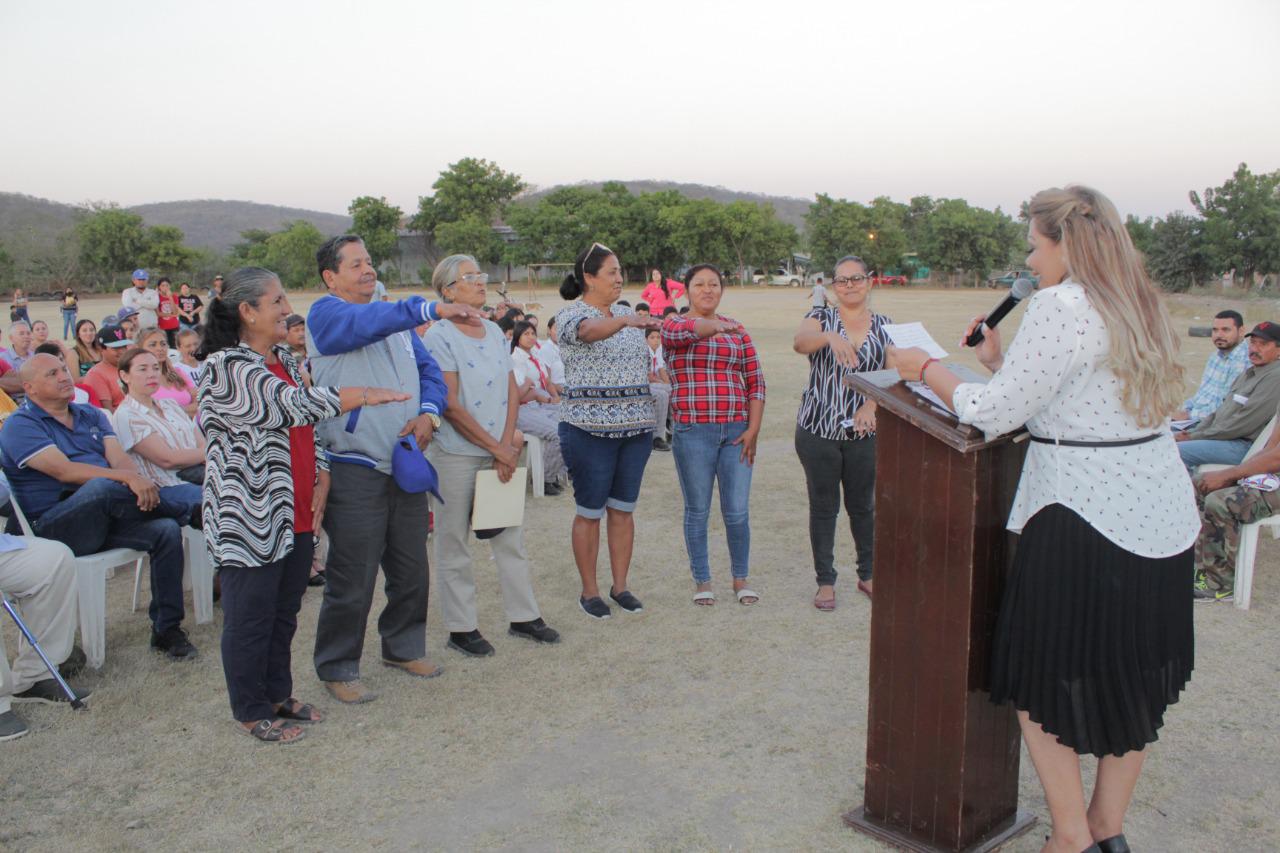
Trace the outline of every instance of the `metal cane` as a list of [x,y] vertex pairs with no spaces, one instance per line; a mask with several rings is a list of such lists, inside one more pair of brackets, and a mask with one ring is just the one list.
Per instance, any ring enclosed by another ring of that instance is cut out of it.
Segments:
[[0,603],[12,618],[27,641],[35,650],[57,683],[68,698],[73,709],[83,709],[86,705],[74,692],[45,654],[8,599],[0,596]]

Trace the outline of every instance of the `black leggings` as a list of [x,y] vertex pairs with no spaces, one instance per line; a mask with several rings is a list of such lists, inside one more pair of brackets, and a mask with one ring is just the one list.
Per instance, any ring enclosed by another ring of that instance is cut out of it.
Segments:
[[805,472],[809,502],[809,533],[816,577],[818,585],[834,585],[837,577],[834,561],[834,542],[842,488],[845,508],[848,514],[857,557],[857,574],[860,579],[870,580],[872,576],[874,519],[875,438],[831,440],[822,438],[798,426],[795,433],[796,450]]

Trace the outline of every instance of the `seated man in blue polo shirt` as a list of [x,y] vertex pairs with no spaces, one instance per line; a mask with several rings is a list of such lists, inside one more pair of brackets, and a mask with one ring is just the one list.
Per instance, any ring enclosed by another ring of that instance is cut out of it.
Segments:
[[8,417],[0,433],[0,461],[18,503],[37,537],[61,541],[78,556],[120,546],[150,553],[152,599],[149,612],[153,625],[151,646],[175,660],[192,658],[197,652],[180,626],[183,618],[183,546],[180,527],[200,512],[201,488],[190,484],[160,488],[137,471],[112,430],[110,419],[96,407],[73,403],[74,385],[64,362],[50,355],[38,354],[29,359],[20,370],[27,401]]

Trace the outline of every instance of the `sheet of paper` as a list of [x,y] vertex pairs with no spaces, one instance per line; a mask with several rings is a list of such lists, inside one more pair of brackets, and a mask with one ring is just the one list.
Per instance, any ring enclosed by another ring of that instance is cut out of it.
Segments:
[[938,408],[954,415],[955,413],[948,402],[945,401],[923,382],[910,382],[906,384],[912,391]]
[[924,350],[933,358],[943,359],[948,355],[933,338],[920,322],[896,324],[885,324],[884,329],[895,345],[900,348],[918,347]]
[[1176,432],[1185,431],[1198,423],[1198,419],[1187,419],[1183,420],[1175,420],[1171,421],[1171,429]]
[[477,472],[475,493],[473,505],[471,530],[484,530],[521,526],[523,521],[527,478],[527,467],[517,467],[511,479],[506,483],[501,483],[495,470],[484,470]]

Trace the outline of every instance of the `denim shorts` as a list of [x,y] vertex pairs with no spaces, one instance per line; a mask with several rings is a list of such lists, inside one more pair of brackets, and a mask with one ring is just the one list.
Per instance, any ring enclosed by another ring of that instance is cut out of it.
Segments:
[[625,512],[634,511],[639,494],[645,467],[652,450],[653,434],[650,430],[628,438],[612,438],[600,437],[562,421],[558,428],[562,455],[567,466],[574,491],[577,514],[590,519],[600,519],[605,513],[606,507]]

